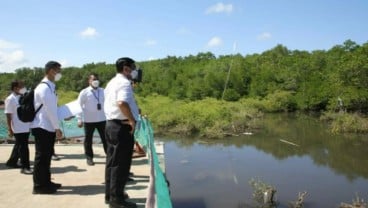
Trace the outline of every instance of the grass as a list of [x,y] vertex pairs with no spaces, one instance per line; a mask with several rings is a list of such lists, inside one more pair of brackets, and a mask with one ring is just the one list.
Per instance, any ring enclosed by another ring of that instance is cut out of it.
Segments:
[[338,113],[332,112],[326,112],[321,116],[321,120],[329,122],[330,124],[331,131],[334,133],[368,133],[368,119],[366,116],[358,114],[359,113],[351,113],[353,114],[342,112]]

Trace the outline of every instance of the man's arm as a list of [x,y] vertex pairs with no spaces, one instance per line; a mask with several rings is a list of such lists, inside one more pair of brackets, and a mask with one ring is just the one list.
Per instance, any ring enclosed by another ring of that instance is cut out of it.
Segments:
[[128,103],[127,103],[123,101],[118,101],[118,105],[121,112],[128,118],[129,124],[130,125],[132,130],[131,131],[130,133],[133,134],[135,129],[135,126],[136,122],[129,106]]
[[7,124],[8,130],[8,134],[9,138],[13,137],[14,134],[12,130],[11,125],[12,118],[10,113],[6,113]]
[[39,89],[42,91],[43,90],[45,92],[41,92],[41,99],[43,104],[43,108],[45,108],[45,110],[46,114],[55,130],[57,139],[62,139],[62,132],[60,129],[59,122],[57,114],[57,100],[56,95],[51,92],[48,87],[47,88],[43,88]]
[[77,125],[80,129],[83,125],[83,121],[82,116],[83,118],[83,113],[84,107],[83,109],[85,102],[86,97],[84,91],[85,90],[82,90],[79,95],[77,100],[82,110],[82,113],[76,115],[77,120],[78,122],[77,121]]
[[14,112],[14,110],[13,106],[16,105],[13,101],[13,99],[8,99],[8,97],[5,101],[5,107],[4,112],[6,116],[8,130],[8,134],[9,138],[13,137],[14,133],[11,126],[12,120],[12,115],[13,113],[17,113],[18,112]]

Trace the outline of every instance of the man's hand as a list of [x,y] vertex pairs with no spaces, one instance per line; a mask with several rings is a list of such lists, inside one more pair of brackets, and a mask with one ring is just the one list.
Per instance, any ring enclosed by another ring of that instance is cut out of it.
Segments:
[[131,129],[130,134],[134,134],[135,128],[136,123],[135,120],[129,120],[129,122],[128,122],[131,127]]
[[14,134],[11,128],[9,129],[8,130],[8,134],[9,138],[11,138],[15,135]]
[[82,121],[78,121],[77,125],[79,128],[83,127],[83,122]]
[[63,136],[63,134],[61,130],[60,129],[56,129],[56,139],[61,140]]

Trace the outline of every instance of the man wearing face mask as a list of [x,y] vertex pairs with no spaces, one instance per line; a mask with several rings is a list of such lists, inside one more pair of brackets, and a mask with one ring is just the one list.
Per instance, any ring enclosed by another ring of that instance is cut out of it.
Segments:
[[131,82],[132,77],[131,73],[135,68],[135,61],[127,57],[116,60],[116,76],[111,79],[105,89],[105,101],[104,108],[107,121],[105,130],[107,145],[108,143],[105,173],[105,203],[108,203],[110,208],[134,208],[138,206],[135,203],[127,201],[124,192],[125,186],[129,177],[129,172],[132,160],[132,156],[134,143],[134,133],[136,122],[138,119],[139,114],[132,87]]
[[51,163],[51,158],[54,151],[54,147],[55,139],[62,139],[62,132],[59,126],[59,121],[57,113],[57,98],[55,82],[61,79],[61,64],[54,61],[48,61],[45,66],[45,76],[35,89],[34,92],[34,105],[36,109],[42,104],[42,107],[36,115],[31,124],[31,131],[35,138],[35,154],[33,178],[33,194],[54,194],[61,186],[61,184],[52,182],[50,169]]
[[11,155],[6,164],[10,168],[18,168],[17,162],[18,162],[19,157],[21,162],[21,173],[26,174],[31,174],[34,172],[30,168],[29,154],[29,150],[28,143],[30,131],[30,122],[24,122],[20,121],[17,115],[17,109],[19,105],[19,100],[20,96],[24,94],[27,91],[22,81],[15,80],[11,82],[11,89],[12,93],[6,98],[5,102],[5,106],[4,113],[6,114],[8,130],[8,137],[15,137],[15,144],[12,151]]
[[78,98],[78,101],[83,111],[82,114],[77,116],[78,122],[78,127],[82,127],[84,125],[85,138],[84,139],[84,149],[87,161],[87,164],[91,166],[94,165],[93,158],[94,155],[92,147],[94,130],[97,129],[102,142],[105,153],[106,153],[107,147],[105,136],[105,131],[106,119],[104,111],[104,92],[103,88],[99,87],[99,78],[97,74],[90,74],[88,80],[89,86],[81,91]]

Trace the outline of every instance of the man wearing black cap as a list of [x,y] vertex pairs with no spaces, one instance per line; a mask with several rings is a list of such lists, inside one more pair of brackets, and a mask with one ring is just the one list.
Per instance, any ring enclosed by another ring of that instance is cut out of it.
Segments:
[[61,185],[61,184],[51,182],[50,164],[51,166],[51,158],[54,151],[55,138],[62,139],[62,132],[59,126],[59,120],[57,114],[57,96],[55,90],[55,82],[61,78],[61,64],[54,61],[49,61],[45,66],[45,76],[35,89],[34,94],[34,103],[35,109],[42,105],[31,124],[31,131],[35,138],[35,149],[36,149],[34,162],[33,185],[33,194],[54,194]]
[[124,190],[129,176],[129,172],[132,160],[132,156],[134,143],[134,135],[133,135],[137,119],[139,114],[131,83],[132,78],[131,73],[135,68],[135,63],[133,59],[126,57],[116,60],[116,67],[117,73],[115,77],[110,80],[105,89],[105,96],[104,109],[107,121],[105,130],[107,145],[108,143],[105,173],[105,202],[108,203],[110,208],[134,208],[138,206],[134,203],[130,202],[125,199],[128,197],[124,197]]

